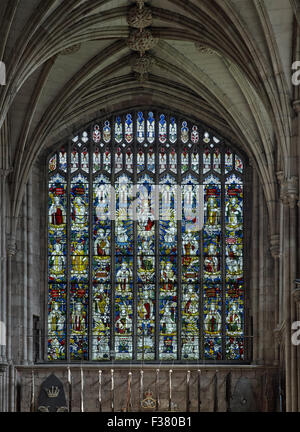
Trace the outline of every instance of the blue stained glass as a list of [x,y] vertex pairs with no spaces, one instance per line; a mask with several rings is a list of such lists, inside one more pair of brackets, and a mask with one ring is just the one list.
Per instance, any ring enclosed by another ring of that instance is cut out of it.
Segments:
[[127,114],[125,124],[125,140],[129,143],[131,143],[133,139],[133,125],[132,118],[131,114]]
[[169,139],[172,144],[174,144],[177,140],[177,124],[174,117],[172,117],[170,122],[169,129]]
[[159,128],[159,141],[164,144],[166,142],[167,138],[167,124],[165,118],[166,117],[162,114],[160,115]]
[[138,113],[137,124],[137,140],[139,143],[143,143],[145,138],[145,122],[142,111]]
[[147,139],[150,144],[151,144],[154,142],[155,138],[155,121],[154,116],[152,112],[149,112],[148,116],[147,125]]
[[117,143],[121,143],[123,139],[123,129],[122,122],[120,117],[117,117],[115,123],[115,139]]

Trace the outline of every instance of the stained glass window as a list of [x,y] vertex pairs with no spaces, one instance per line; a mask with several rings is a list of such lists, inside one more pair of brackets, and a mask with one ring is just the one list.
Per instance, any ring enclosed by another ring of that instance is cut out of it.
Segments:
[[243,156],[221,137],[201,125],[165,112],[139,111],[113,116],[91,123],[48,157],[48,339],[47,356],[50,361],[189,362],[245,361],[245,274],[244,201],[246,164]]

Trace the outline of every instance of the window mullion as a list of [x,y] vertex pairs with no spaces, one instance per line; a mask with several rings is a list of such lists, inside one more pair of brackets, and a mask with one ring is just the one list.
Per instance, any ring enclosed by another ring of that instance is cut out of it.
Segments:
[[70,336],[71,318],[70,311],[71,313],[70,302],[70,290],[71,268],[71,225],[70,221],[71,217],[71,195],[70,191],[71,177],[70,161],[71,147],[71,142],[69,142],[67,152],[67,200],[66,223],[66,236],[67,240],[66,273],[67,280],[66,287],[66,349],[66,359],[69,364],[70,360]]

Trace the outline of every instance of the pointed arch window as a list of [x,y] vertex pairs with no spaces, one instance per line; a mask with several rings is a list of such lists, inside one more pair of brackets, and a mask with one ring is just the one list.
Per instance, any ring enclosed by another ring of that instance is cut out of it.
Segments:
[[[91,361],[160,362],[245,361],[244,204],[245,163],[242,156],[220,137],[198,124],[187,119],[161,112],[140,111],[114,116],[91,124],[48,157],[48,316],[47,323],[48,337],[47,356],[49,361]],[[203,227],[199,226],[200,217],[199,210],[203,207]],[[204,199],[201,208],[196,197]]]

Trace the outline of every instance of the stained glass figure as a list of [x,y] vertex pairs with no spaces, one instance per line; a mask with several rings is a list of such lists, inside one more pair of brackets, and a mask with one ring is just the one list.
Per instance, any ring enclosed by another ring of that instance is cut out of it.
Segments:
[[92,307],[93,329],[93,345],[92,349],[93,355],[93,360],[110,360],[110,298],[111,290],[110,285],[102,284],[98,284],[93,286],[93,302]]
[[88,360],[88,337],[87,339],[88,331],[88,289],[86,285],[76,284],[71,284],[70,301],[70,354],[72,360]]
[[147,284],[138,284],[137,307],[137,359],[142,361],[147,360],[155,360],[155,317],[156,313],[155,302],[155,285]]
[[67,172],[67,153],[64,148],[62,148],[59,153],[59,169],[64,172]]
[[66,360],[66,291],[66,286],[63,284],[49,284],[48,303],[48,360]]

